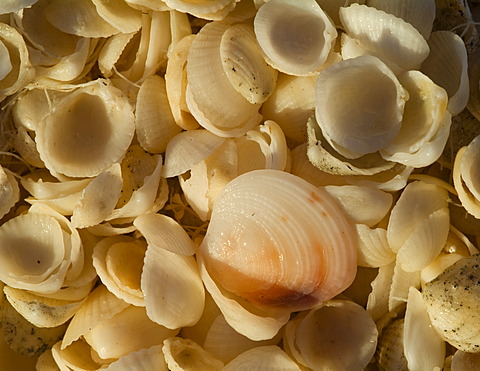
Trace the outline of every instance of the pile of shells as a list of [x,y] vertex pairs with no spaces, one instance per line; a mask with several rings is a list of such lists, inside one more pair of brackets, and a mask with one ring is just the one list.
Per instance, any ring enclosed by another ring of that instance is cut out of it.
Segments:
[[139,370],[451,370],[480,369],[480,42],[477,27],[480,16],[480,2],[472,0],[115,0],[8,0],[0,6],[0,368],[46,371]]

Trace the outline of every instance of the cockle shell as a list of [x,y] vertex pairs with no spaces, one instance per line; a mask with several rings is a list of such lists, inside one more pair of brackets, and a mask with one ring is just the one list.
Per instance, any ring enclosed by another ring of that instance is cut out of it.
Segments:
[[329,18],[318,4],[312,0],[305,0],[301,2],[289,0],[271,0],[259,8],[255,16],[254,25],[257,39],[266,57],[267,62],[283,73],[295,75],[315,75],[327,60],[337,37],[337,31]]
[[11,208],[19,201],[20,197],[20,190],[16,179],[11,171],[7,169],[4,169],[0,164],[0,218],[1,218],[10,211]]
[[0,9],[0,14],[4,14],[11,13],[18,11],[24,8],[29,7],[36,3],[39,0],[6,0],[2,5]]
[[224,363],[215,358],[206,351],[199,345],[190,339],[185,339],[178,337],[172,337],[164,340],[162,349],[170,371],[181,371],[191,369],[219,371],[223,369]]
[[378,339],[378,344],[375,356],[377,363],[382,370],[395,370],[402,371],[407,370],[407,361],[404,352],[404,339],[403,334],[404,324],[404,320],[403,318],[397,319],[392,322],[383,329]]
[[162,345],[156,345],[151,347],[142,349],[128,354],[121,357],[117,360],[111,363],[103,369],[110,371],[137,370],[145,370],[168,371],[168,367],[162,350]]
[[[367,154],[375,152],[391,143],[400,131],[404,107],[409,95],[389,68],[378,58],[370,56],[363,56],[336,63],[320,72],[316,85],[316,118],[326,140],[337,152],[346,157],[355,159]],[[349,101],[347,106],[335,104],[338,99]]]
[[233,371],[241,369],[257,370],[268,369],[274,371],[299,371],[301,370],[300,366],[296,363],[278,346],[274,345],[268,346],[259,346],[246,351],[242,353],[226,364],[222,370],[227,371]]
[[[352,282],[356,268],[356,247],[352,228],[339,207],[331,197],[302,179],[278,170],[256,170],[239,176],[229,183],[217,198],[208,229],[197,256],[205,284],[222,311],[228,323],[240,333],[252,339],[258,340],[273,337],[284,322],[283,317],[292,311],[310,308],[338,294]],[[269,324],[267,328],[262,328],[258,325],[246,327],[239,319],[242,312],[261,313],[272,313],[279,322]],[[288,264],[291,259],[297,261],[295,265]],[[336,246],[335,251],[327,246]],[[302,210],[298,216],[296,210]],[[243,264],[248,259],[249,265]]]
[[413,26],[402,19],[370,6],[355,4],[340,9],[340,19],[347,34],[351,37],[357,40],[359,45],[364,49],[366,53],[377,57],[389,66],[396,73],[409,70],[418,69],[429,53],[429,46],[424,38]]
[[296,329],[290,334],[293,338],[285,338],[291,348],[296,349],[293,353],[298,362],[314,370],[333,369],[363,370],[374,355],[377,343],[378,332],[373,320],[363,307],[353,302],[342,300],[330,300],[311,310],[296,323]]
[[78,89],[60,101],[38,125],[35,139],[39,153],[46,166],[51,172],[73,177],[90,177],[98,174],[120,160],[124,155],[134,135],[134,120],[133,109],[127,99],[122,92],[105,81],[99,80],[96,84]]
[[476,353],[480,352],[480,329],[477,327],[480,301],[479,296],[479,279],[480,255],[474,255],[458,261],[433,280],[424,285],[422,295],[432,324],[446,341],[462,351]]

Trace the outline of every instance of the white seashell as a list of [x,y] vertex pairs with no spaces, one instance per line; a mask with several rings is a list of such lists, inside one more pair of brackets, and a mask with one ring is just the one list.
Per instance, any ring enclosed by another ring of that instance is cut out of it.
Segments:
[[[227,364],[245,352],[251,349],[257,349],[258,347],[271,346],[275,345],[279,342],[280,338],[278,335],[272,339],[261,341],[254,341],[236,332],[226,321],[223,315],[219,314],[212,323],[206,334],[205,340],[203,344],[203,348],[216,358]],[[246,358],[246,355],[240,357],[237,361]],[[237,362],[233,362],[232,366]]]
[[376,348],[378,333],[375,323],[368,313],[359,305],[350,301],[338,300],[330,300],[320,306],[309,311],[305,317],[301,319],[296,329],[294,343],[298,350],[301,357],[298,361],[312,369],[334,369],[363,370],[373,357]]
[[17,180],[13,174],[10,170],[3,168],[0,164],[0,218],[6,215],[14,206],[20,199],[20,191]]
[[410,288],[413,287],[419,289],[421,284],[420,271],[416,271],[410,272],[403,270],[401,265],[397,259],[394,266],[393,276],[392,276],[390,289],[388,293],[388,311],[391,312],[401,310],[402,306],[407,302]]
[[35,72],[29,59],[29,53],[25,41],[19,32],[14,28],[4,23],[0,23],[0,44],[4,45],[8,52],[7,54],[3,48],[2,59],[2,64],[11,64],[11,68],[7,74],[4,69],[4,74],[6,74],[0,81],[0,101],[17,92],[27,85],[34,78]]
[[475,369],[480,367],[480,355],[476,353],[472,353],[464,352],[458,349],[453,356],[451,362],[451,371],[458,371],[471,369]]
[[[197,265],[193,256],[176,254],[162,247],[167,241],[163,240],[161,245],[148,245],[146,251],[141,279],[141,289],[144,295],[144,299],[147,315],[153,321],[170,329],[177,329],[182,327],[194,325],[200,318],[203,312],[205,297],[204,289]],[[169,234],[179,233],[176,227],[170,226],[173,230]],[[180,276],[177,272],[182,272]]]
[[477,170],[480,159],[479,153],[480,143],[480,136],[478,136],[472,140],[469,145],[461,148],[456,155],[453,170],[453,183],[456,191],[457,191],[459,199],[466,211],[478,219],[480,218],[480,188],[477,181]]
[[98,354],[101,359],[117,358],[136,351],[156,345],[160,345],[166,339],[177,334],[179,330],[170,330],[151,321],[146,314],[144,307],[138,307],[130,305],[108,320],[104,321],[100,323],[85,334],[84,337],[87,342]]
[[217,135],[224,137],[241,136],[260,122],[261,116],[258,112],[260,104],[252,104],[232,86],[230,80],[225,73],[220,50],[223,38],[230,26],[220,22],[212,22],[205,25],[192,41],[187,60],[187,75],[188,83],[186,91],[186,100],[188,108],[200,125]]
[[72,224],[75,228],[83,228],[92,226],[100,223],[107,218],[114,209],[120,196],[123,183],[121,173],[121,164],[115,163],[108,169],[96,176],[82,191],[80,198],[73,208],[71,220]]
[[[352,282],[355,274],[356,257],[353,231],[336,202],[322,190],[316,188],[300,178],[277,170],[257,170],[239,176],[227,185],[217,199],[206,235],[200,247],[198,259],[205,284],[222,311],[228,323],[240,333],[254,340],[272,338],[283,323],[278,323],[279,327],[270,328],[268,334],[262,334],[260,328],[244,328],[245,324],[238,321],[238,314],[234,314],[242,304],[269,312],[275,307],[278,316],[284,313],[309,308],[338,294]],[[221,290],[225,290],[230,297],[240,300],[237,304],[222,298]],[[331,244],[338,246],[335,252],[325,248]],[[295,266],[288,263],[291,258],[298,262]],[[246,258],[251,262],[247,267],[242,263]],[[319,227],[327,228],[328,232],[320,232]],[[325,265],[313,264],[320,259]],[[297,215],[295,210],[302,210],[301,215]],[[322,281],[318,281],[318,276],[323,276]],[[207,271],[211,278],[205,275]]]
[[131,105],[121,91],[100,80],[96,84],[78,89],[60,101],[38,125],[35,139],[39,153],[46,166],[54,175],[57,173],[74,177],[90,177],[98,174],[120,160],[124,155],[133,137],[134,131],[134,118]]
[[464,42],[459,36],[452,32],[448,31],[437,31],[432,33],[428,41],[430,48],[430,54],[421,65],[421,71],[431,78],[437,84],[446,90],[449,99],[447,108],[453,116],[457,115],[466,107],[469,97],[468,62],[467,53]]
[[181,371],[191,369],[218,371],[222,370],[224,365],[220,360],[214,358],[206,351],[192,340],[178,337],[172,337],[167,339],[163,343],[163,351],[169,370],[174,371]]
[[99,16],[122,33],[128,33],[138,31],[141,26],[141,12],[127,5],[125,1],[122,0],[113,2],[102,0],[91,0],[94,5]]
[[46,19],[55,27],[66,33],[88,38],[108,37],[112,35],[121,32],[116,28],[102,18],[99,14],[93,1],[85,0],[80,1],[68,0],[51,0],[46,10]]
[[93,253],[93,264],[99,277],[108,290],[119,298],[130,304],[138,306],[145,306],[144,299],[144,295],[140,287],[140,281],[146,249],[147,247],[145,241],[136,239],[129,236],[115,236],[102,239],[95,247]]
[[393,192],[401,190],[406,186],[412,173],[414,168],[409,166],[405,166],[398,163],[386,170],[367,176],[363,175],[349,176],[345,177],[347,182],[354,185],[376,188],[388,192]]
[[365,4],[366,0],[318,0],[317,2],[320,6],[330,18],[336,27],[341,26],[341,24],[339,16],[339,12],[341,7],[345,7],[350,5],[353,3]]
[[[409,97],[408,93],[401,85],[391,70],[379,59],[371,56],[364,56],[346,60],[334,64],[321,71],[317,80],[316,95],[316,118],[326,140],[337,152],[348,158],[358,158],[363,155],[375,152],[391,143],[400,131],[404,106]],[[340,97],[349,102],[348,106],[335,104]]]
[[186,130],[192,130],[197,128],[199,124],[191,114],[188,108],[186,101],[187,74],[186,67],[188,52],[195,35],[188,35],[183,38],[170,50],[169,61],[166,68],[165,76],[167,97],[171,108],[172,114],[178,126]]
[[36,3],[39,0],[7,0],[1,5],[0,10],[0,14],[6,14],[15,12],[27,7],[29,7]]
[[389,309],[389,297],[392,280],[394,274],[395,262],[390,263],[390,264],[379,267],[377,276],[375,278],[371,283],[372,290],[368,297],[366,307],[367,312],[371,315],[374,321],[378,321],[381,317],[387,313]]
[[167,98],[165,80],[161,77],[156,75],[152,75],[145,80],[140,87],[137,97],[135,115],[135,127],[136,137],[143,149],[151,153],[161,153],[165,152],[168,142],[183,130],[175,123]]
[[217,136],[206,130],[192,130],[183,132],[175,136],[167,145],[165,156],[165,164],[162,171],[162,176],[168,178],[176,176],[184,173],[200,162],[205,159],[222,145],[225,139]]
[[65,349],[61,349],[60,345],[60,341],[58,342],[52,347],[51,352],[57,367],[57,369],[64,370],[79,370],[83,371],[90,370],[94,370],[98,369],[100,365],[93,360],[91,347],[83,339],[75,342]]
[[300,144],[307,140],[306,125],[308,118],[314,114],[315,106],[315,86],[316,76],[301,77],[283,74],[279,74],[274,91],[261,107],[261,112],[265,120],[270,120],[274,121],[280,126],[284,133],[290,148]]
[[195,255],[195,245],[181,225],[173,219],[165,215],[154,213],[139,215],[134,221],[133,224],[146,240],[148,245],[155,246],[158,248],[163,248],[173,253],[189,256]]
[[3,290],[7,299],[10,303],[22,316],[36,327],[47,328],[57,327],[67,322],[73,316],[85,299],[78,301],[68,301],[48,298],[33,294],[27,291],[5,286]]
[[478,283],[479,279],[478,270],[480,266],[479,255],[475,255],[460,260],[446,269],[445,271],[433,280],[425,284],[423,288],[423,297],[431,322],[434,327],[448,343],[461,350],[467,352],[478,353],[480,350],[480,331],[477,325],[478,310],[479,304]]
[[389,264],[395,260],[396,256],[389,246],[387,236],[387,231],[382,228],[371,229],[366,224],[356,224],[356,228],[358,236],[357,261],[357,265],[364,267],[381,267]]
[[396,0],[387,2],[379,0],[367,0],[367,5],[378,9],[402,19],[414,26],[426,40],[428,40],[434,23],[436,6],[435,0],[418,1],[412,0]]
[[281,371],[300,371],[301,369],[281,348],[275,345],[268,346],[259,346],[246,351],[239,355],[227,364],[225,366],[222,370],[227,371],[233,371],[241,369],[246,369],[260,371],[260,370]]
[[387,160],[418,168],[428,166],[435,162],[442,154],[450,132],[451,120],[451,115],[447,110],[448,97],[444,89],[433,83],[429,78],[418,71],[407,71],[398,77],[401,84],[409,93],[409,99],[405,104],[402,125],[399,133],[389,145],[380,150],[381,155]]
[[393,198],[391,194],[376,189],[351,185],[343,186],[325,186],[324,189],[341,204],[347,216],[353,224],[364,224],[371,228],[380,222],[386,215],[392,206]]
[[100,71],[104,77],[108,78],[112,76],[115,71],[116,65],[123,53],[128,54],[129,50],[128,46],[131,41],[134,40],[137,34],[135,31],[130,33],[119,33],[108,38],[102,47],[99,54],[98,59],[98,64]]
[[418,69],[429,53],[429,46],[424,38],[413,26],[402,19],[395,16],[365,5],[353,4],[348,7],[340,9],[340,19],[347,34],[358,41],[360,46],[369,54],[373,55],[379,58],[396,72]]
[[446,190],[436,185],[417,181],[407,186],[392,210],[387,230],[388,241],[393,251],[397,252],[397,259],[403,269],[410,272],[422,269],[435,259],[445,245],[449,228],[449,215]]
[[61,349],[64,349],[72,344],[91,329],[104,322],[108,321],[128,306],[129,304],[118,298],[113,294],[103,285],[100,285],[92,291],[86,300],[77,311],[71,321],[66,331],[61,344]]
[[264,60],[254,32],[253,27],[243,24],[237,24],[228,28],[222,37],[220,45],[220,54],[224,71],[234,89],[242,95],[249,102],[253,104],[262,103],[271,95],[275,87],[278,71],[269,66]]
[[422,294],[416,289],[411,287],[409,291],[405,315],[403,336],[404,352],[407,362],[409,370],[432,370],[435,368],[442,369],[446,352],[445,342],[438,333],[435,328],[432,327],[428,313],[422,298]]
[[168,367],[163,354],[161,345],[157,345],[149,348],[142,349],[138,351],[130,353],[121,357],[117,360],[111,363],[104,369],[110,371],[137,370],[145,370],[168,371]]

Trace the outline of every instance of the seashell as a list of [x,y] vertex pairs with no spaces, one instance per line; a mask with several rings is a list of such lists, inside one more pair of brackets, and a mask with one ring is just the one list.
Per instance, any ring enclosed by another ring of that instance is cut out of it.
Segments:
[[[397,260],[404,270],[411,272],[422,269],[435,259],[445,245],[449,228],[449,215],[447,199],[448,195],[446,190],[436,185],[417,181],[407,185],[397,202],[392,209],[387,231],[388,242],[394,252],[397,252]],[[412,209],[411,205],[417,205]]]
[[139,90],[137,97],[135,113],[135,130],[137,139],[143,149],[151,153],[164,153],[168,143],[175,135],[179,134],[182,130],[176,123],[171,112],[166,93],[166,85],[165,80],[161,77],[156,75],[152,75],[143,82]]
[[51,0],[45,12],[47,20],[55,27],[66,33],[86,38],[108,37],[121,31],[113,26],[100,16],[93,1],[87,0],[77,1],[69,0],[65,1]]
[[365,4],[366,0],[319,0],[318,3],[320,6],[333,22],[336,27],[340,26],[341,22],[339,16],[339,12],[341,7],[345,7],[351,5],[352,3]]
[[438,368],[442,369],[446,353],[446,349],[445,342],[438,333],[436,329],[432,327],[428,313],[422,298],[422,294],[416,289],[412,287],[409,290],[406,309],[403,334],[404,352],[409,369],[425,370]]
[[133,32],[129,33],[119,33],[112,36],[107,39],[101,49],[98,58],[98,64],[100,71],[104,77],[108,78],[114,75],[117,63],[123,55],[122,63],[124,64],[130,59],[134,59],[129,55],[134,53],[129,49],[129,43],[134,43],[138,37],[139,33],[137,32]]
[[102,282],[114,295],[130,304],[138,306],[145,306],[144,299],[144,295],[140,287],[140,279],[142,272],[144,258],[147,247],[145,241],[135,239],[129,236],[115,236],[103,239],[96,245],[93,251],[93,264]]
[[345,213],[352,223],[359,224],[364,224],[371,228],[380,222],[386,215],[392,206],[393,198],[391,194],[375,189],[351,185],[339,186],[327,186],[323,188],[341,204]]
[[118,358],[132,352],[136,351],[156,345],[160,345],[166,339],[176,335],[179,330],[170,330],[151,321],[146,314],[144,307],[138,307],[130,305],[111,318],[99,324],[83,335],[88,344],[98,353],[99,357],[103,359]]
[[183,132],[175,136],[167,145],[165,156],[165,164],[162,171],[162,175],[166,178],[177,176],[184,173],[200,162],[205,159],[222,145],[225,139],[217,136],[206,130],[201,129],[199,130],[192,130]]
[[91,329],[102,323],[110,320],[128,306],[129,304],[118,298],[103,285],[100,285],[92,291],[86,300],[76,312],[67,328],[61,344],[61,349],[64,349],[79,339]]
[[36,370],[41,371],[49,371],[56,370],[58,367],[52,354],[51,349],[47,350],[39,356],[35,365],[34,366]]
[[163,354],[161,345],[157,345],[149,348],[142,349],[138,351],[130,353],[109,364],[105,369],[109,371],[136,370],[146,370],[169,371]]
[[222,65],[225,73],[234,89],[242,95],[249,102],[253,104],[263,103],[271,94],[275,87],[278,71],[269,66],[264,60],[252,27],[244,24],[237,24],[228,28],[223,35],[220,45],[220,57],[222,60]]
[[283,74],[279,74],[274,91],[264,103],[261,108],[261,112],[265,120],[271,120],[276,122],[281,128],[284,133],[290,148],[299,145],[307,140],[306,125],[308,118],[314,114],[315,106],[315,86],[316,76],[311,76],[303,77]]
[[478,164],[480,160],[478,153],[479,152],[480,136],[478,136],[472,140],[469,145],[461,148],[456,155],[453,170],[453,183],[461,203],[465,210],[476,218],[480,219],[480,196],[479,187],[476,183],[477,174],[476,176]]
[[[141,289],[144,295],[144,299],[147,315],[153,321],[170,329],[177,329],[182,327],[194,325],[200,318],[203,312],[205,297],[204,289],[197,265],[193,256],[174,253],[162,247],[167,243],[169,239],[162,239],[161,243],[147,246],[141,278]],[[170,225],[170,229],[166,237],[179,233],[178,229]],[[191,246],[186,246],[183,250]],[[179,276],[178,272],[183,272]]]
[[370,6],[355,4],[340,8],[340,19],[347,34],[358,41],[359,45],[369,54],[379,58],[396,73],[403,71],[418,69],[429,54],[429,46],[424,38],[413,26],[402,19]]
[[294,334],[294,343],[302,359],[296,359],[303,364],[312,369],[336,369],[363,370],[373,357],[377,343],[378,332],[374,322],[368,313],[358,304],[343,300],[329,300],[320,306],[309,311],[305,317],[300,320]]
[[272,0],[260,7],[255,16],[254,25],[258,42],[266,56],[266,61],[281,72],[294,75],[312,75],[318,72],[327,60],[337,37],[337,31],[329,18],[318,4],[314,1],[305,1],[301,3],[289,0]]
[[72,224],[75,228],[83,228],[92,226],[100,223],[108,217],[114,209],[117,202],[120,196],[123,184],[122,180],[120,164],[115,163],[108,169],[102,172],[93,179],[83,190],[79,199],[73,208],[71,220]]
[[133,137],[134,131],[134,118],[131,105],[121,91],[99,79],[96,84],[78,89],[60,101],[38,125],[35,139],[39,153],[46,166],[53,174],[57,173],[73,177],[93,177],[120,160],[124,155]]
[[280,340],[280,333],[272,339],[261,341],[253,341],[235,331],[226,321],[223,315],[219,314],[212,323],[206,334],[205,340],[202,347],[213,356],[226,364],[230,362],[235,358],[238,358],[230,367],[231,367],[242,359],[247,358],[247,355],[239,357],[243,353],[251,349],[264,348],[262,347],[276,345]]
[[398,77],[401,84],[409,93],[409,99],[405,105],[401,129],[395,139],[387,146],[380,150],[381,155],[387,160],[418,168],[428,166],[435,162],[441,155],[449,136],[451,123],[451,115],[447,110],[448,97],[444,89],[433,83],[429,78],[418,71],[407,71]]
[[[40,293],[56,292],[62,286],[71,263],[70,256],[70,246],[66,245],[62,228],[57,219],[52,216],[36,213],[30,213],[12,218],[0,227],[0,239],[2,247],[0,258],[0,277],[3,282],[14,288],[25,289]],[[22,249],[18,248],[21,242]]]
[[374,321],[378,321],[381,317],[387,313],[389,309],[389,297],[395,266],[395,262],[385,265],[379,267],[377,276],[375,278],[371,283],[372,290],[367,299],[366,310],[372,317]]
[[308,144],[304,143],[294,148],[290,153],[291,155],[291,167],[290,172],[295,175],[306,180],[315,186],[336,185],[343,185],[347,184],[342,176],[329,173],[321,170],[313,165],[310,161],[307,155],[307,150]]
[[122,33],[131,33],[139,30],[141,26],[141,12],[132,8],[123,0],[114,2],[102,0],[91,0],[94,5],[99,16]]
[[15,149],[26,163],[35,167],[44,168],[45,166],[38,153],[35,141],[32,138],[30,134],[26,129],[22,127],[18,127],[15,137],[14,136],[13,146]]
[[379,153],[368,154],[355,159],[348,159],[338,154],[329,144],[325,139],[315,118],[312,115],[307,122],[308,146],[307,155],[311,163],[317,168],[325,172],[336,175],[349,176],[358,176],[362,175],[369,176],[387,171],[394,168],[395,164],[382,158]]
[[184,339],[177,337],[172,337],[167,339],[163,343],[163,351],[169,370],[176,371],[181,371],[187,369],[206,369],[214,371],[219,371],[223,369],[224,364],[219,360],[214,358],[206,351],[192,340],[188,339]]
[[389,169],[367,176],[367,175],[345,176],[346,180],[350,184],[375,188],[388,192],[393,192],[401,190],[406,186],[414,168],[409,166],[405,166],[397,163]]
[[388,311],[393,312],[401,309],[403,305],[407,302],[410,288],[413,287],[419,289],[421,284],[420,271],[415,271],[411,272],[403,270],[400,263],[397,258],[394,266],[393,275],[391,281],[390,289],[388,295]]
[[80,370],[93,370],[98,369],[100,365],[94,360],[91,354],[91,347],[83,340],[78,340],[65,349],[60,349],[60,342],[58,342],[52,347],[51,352],[57,368],[65,370],[71,369]]
[[38,0],[22,0],[20,1],[16,0],[8,0],[4,2],[0,8],[0,14],[6,14],[16,12],[24,8],[30,7],[31,6],[35,4]]
[[171,112],[178,126],[186,130],[193,130],[198,128],[199,124],[191,114],[188,108],[186,101],[187,74],[186,67],[188,52],[195,35],[188,35],[181,39],[174,47],[170,49],[169,61],[166,68],[165,76],[167,97],[171,108]]
[[239,355],[227,364],[225,366],[222,370],[227,371],[232,371],[242,369],[260,370],[265,369],[273,370],[300,371],[301,369],[281,348],[275,345],[271,345],[269,346],[259,346],[246,351]]
[[356,228],[358,236],[357,261],[357,265],[364,267],[379,267],[387,265],[394,261],[396,257],[395,253],[391,249],[388,243],[387,232],[384,228],[375,228],[373,229],[364,224],[356,224]]
[[[236,137],[244,134],[260,122],[261,117],[258,112],[259,104],[252,104],[233,87],[225,72],[220,50],[225,41],[224,36],[229,29],[230,25],[220,22],[211,22],[201,29],[192,42],[187,59],[187,76],[186,101],[189,110],[201,126],[215,134],[224,137]],[[237,41],[237,50],[242,51],[241,44]],[[229,102],[226,104],[219,104],[219,102]]]
[[[0,101],[13,94],[19,91],[29,83],[34,77],[35,71],[30,62],[28,49],[24,40],[20,33],[14,28],[4,23],[0,23],[0,43],[2,51],[1,58],[3,69],[2,75],[0,82]],[[11,64],[11,68],[7,67]]]
[[[316,84],[316,118],[325,139],[338,153],[348,158],[358,158],[366,154],[373,153],[390,144],[400,131],[404,107],[409,95],[389,68],[376,57],[368,56],[363,56],[357,58],[345,60],[334,64],[320,72]],[[333,104],[340,98],[351,101],[347,107]],[[340,85],[342,93],[338,93]]]
[[133,8],[136,9],[143,10],[141,11],[147,10],[164,11],[169,10],[169,8],[163,1],[151,0],[125,0],[126,3]]
[[20,199],[20,191],[16,178],[10,170],[3,168],[0,164],[0,218],[6,215],[14,206]]
[[475,369],[480,367],[480,356],[476,353],[472,353],[464,352],[458,349],[453,356],[451,362],[451,371],[458,371],[470,369]]
[[452,32],[448,31],[437,31],[432,33],[428,41],[430,48],[430,54],[421,65],[421,71],[430,78],[438,85],[445,89],[448,95],[448,104],[447,108],[453,116],[457,115],[466,107],[469,97],[468,62],[467,53],[464,42],[459,36]]
[[156,248],[163,248],[173,253],[188,256],[193,256],[195,252],[195,245],[181,225],[173,219],[165,215],[153,213],[138,216],[133,223],[137,229],[142,235],[150,246],[156,246]]
[[402,318],[393,321],[383,329],[378,339],[377,350],[375,356],[377,363],[381,370],[389,370],[408,371],[404,350],[404,338],[403,334],[404,330],[404,319]]
[[[278,170],[256,170],[239,176],[229,183],[217,198],[208,229],[197,256],[205,285],[220,308],[229,324],[240,333],[255,341],[273,337],[284,323],[285,315],[293,311],[308,309],[334,296],[350,285],[355,275],[356,258],[353,231],[335,201],[322,190],[295,176]],[[256,314],[263,311],[277,319],[246,328],[245,321],[239,321],[240,316],[247,315],[254,317],[248,320],[262,323]],[[290,258],[301,263],[299,267],[288,264]],[[331,244],[338,246],[335,252],[324,248]],[[309,265],[319,259],[319,253],[324,264]],[[328,233],[319,231],[320,226],[328,228]],[[242,263],[246,258],[251,262],[248,266]],[[296,216],[295,210],[302,210],[301,215]],[[319,276],[323,276],[322,283],[318,280]],[[302,274],[297,273],[295,269],[300,269]],[[244,232],[248,230],[248,237]]]
[[420,2],[412,0],[400,0],[385,2],[380,1],[382,0],[368,0],[367,5],[395,16],[404,20],[414,26],[424,38],[426,40],[428,40],[432,30],[435,17],[436,4],[434,0],[429,0]]
[[472,255],[474,256],[464,258],[458,261],[449,267],[432,281],[426,283],[423,288],[423,297],[431,322],[434,327],[448,343],[463,351],[467,352],[478,353],[480,348],[478,327],[474,325],[478,311],[478,279],[479,255]]
[[[54,328],[40,328],[33,325],[29,322],[16,311],[4,297],[3,292],[0,301],[0,353],[2,356],[2,366],[20,367],[20,365],[26,361],[21,359],[25,357],[33,360],[59,340],[65,331],[66,325],[62,325]],[[21,361],[18,363],[14,363],[15,360]],[[13,350],[14,354],[10,354]]]
[[50,328],[57,327],[67,322],[75,313],[84,300],[76,301],[71,301],[52,299],[33,294],[27,291],[5,286],[3,290],[7,299],[17,312],[21,314],[24,318],[37,327],[44,328]]

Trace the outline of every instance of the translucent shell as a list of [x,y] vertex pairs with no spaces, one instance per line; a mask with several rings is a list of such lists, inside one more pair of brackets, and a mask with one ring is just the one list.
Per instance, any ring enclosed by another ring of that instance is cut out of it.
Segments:
[[[358,158],[366,154],[375,152],[389,144],[399,134],[405,103],[409,96],[391,70],[378,58],[370,56],[363,56],[352,59],[341,61],[321,71],[317,80],[316,95],[316,118],[326,140],[340,154],[348,158]],[[339,99],[349,104],[340,105],[336,103]]]
[[99,80],[97,84],[78,89],[60,101],[38,125],[35,139],[39,153],[47,168],[54,174],[61,174],[73,177],[90,177],[98,174],[123,158],[134,135],[134,120],[133,109],[127,99],[119,89]]
[[340,19],[348,35],[357,40],[360,46],[367,53],[378,57],[396,72],[418,69],[429,53],[429,46],[424,38],[413,26],[402,19],[378,9],[364,5],[353,4],[348,7],[340,9]]
[[[224,314],[228,323],[239,332],[251,338],[265,339],[266,334],[254,333],[260,330],[237,323],[239,304],[246,305],[253,313],[263,310],[283,313],[310,308],[338,294],[352,282],[356,269],[356,247],[353,231],[340,208],[331,197],[302,179],[279,170],[257,170],[239,176],[227,185],[217,199],[208,229],[199,251],[201,270],[205,282],[207,270],[210,277],[206,286]],[[225,290],[230,300],[239,300],[234,309],[220,295],[226,295],[217,290]],[[279,330],[271,329],[270,338]],[[336,246],[335,251],[327,246]],[[248,265],[244,264],[245,260],[249,261]]]
[[172,337],[165,340],[162,348],[169,370],[176,371],[180,371],[188,369],[202,369],[216,371],[222,370],[224,365],[220,360],[216,359],[195,342],[189,339],[185,339],[178,337]]
[[290,0],[273,0],[260,7],[255,17],[254,23],[256,36],[268,62],[277,69],[282,72],[295,75],[308,75],[315,74],[327,60],[337,36],[335,27],[319,5],[313,0],[298,2]]
[[10,211],[11,208],[19,201],[20,197],[20,190],[17,181],[10,170],[4,168],[0,165],[0,218],[1,218]]
[[233,371],[241,369],[260,370],[265,369],[283,371],[299,371],[301,370],[300,366],[289,357],[288,354],[279,347],[275,345],[269,346],[260,346],[243,352],[227,364],[223,369],[225,371]]

